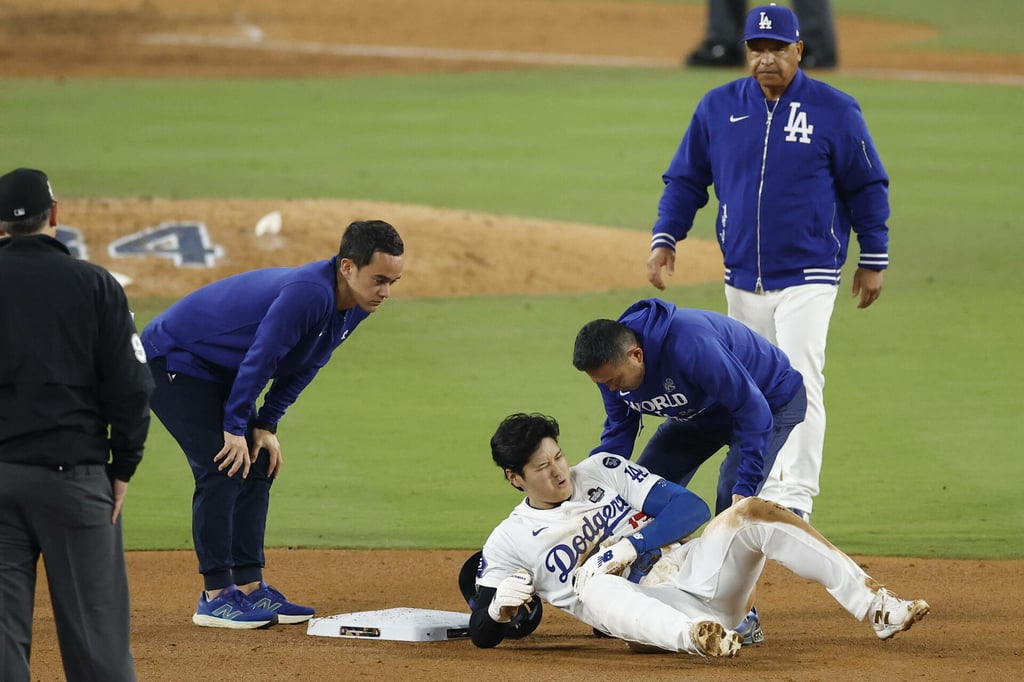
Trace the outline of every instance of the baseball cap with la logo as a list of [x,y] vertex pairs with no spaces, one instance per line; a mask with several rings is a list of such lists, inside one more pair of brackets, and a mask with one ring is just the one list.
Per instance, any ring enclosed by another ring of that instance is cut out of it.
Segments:
[[788,43],[794,43],[800,40],[798,19],[792,10],[772,3],[754,8],[747,14],[744,37],[745,41],[760,39],[770,39]]
[[17,221],[40,214],[53,206],[54,196],[46,174],[42,171],[28,168],[18,168],[0,177],[0,220],[8,222]]

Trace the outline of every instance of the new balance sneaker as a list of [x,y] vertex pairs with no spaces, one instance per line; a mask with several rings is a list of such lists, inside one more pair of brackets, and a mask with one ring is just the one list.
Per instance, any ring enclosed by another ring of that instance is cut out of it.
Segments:
[[207,599],[205,592],[201,593],[192,619],[194,624],[207,627],[217,627],[235,629],[259,629],[269,627],[278,622],[278,616],[271,611],[254,607],[241,591],[232,585],[224,589],[212,600]]
[[742,638],[737,632],[725,629],[721,624],[713,621],[698,621],[691,626],[690,635],[693,646],[698,654],[709,657],[735,657],[740,650]]
[[278,623],[285,624],[296,624],[309,621],[315,613],[315,608],[303,606],[289,602],[281,592],[261,581],[258,589],[246,596],[247,600],[256,608],[277,614]]
[[748,614],[735,630],[741,637],[743,646],[755,645],[765,642],[765,636],[760,625],[759,616],[755,607],[752,607]]
[[915,622],[920,620],[929,613],[930,607],[926,601],[920,599],[911,601],[901,599],[885,587],[880,587],[875,595],[869,608],[868,617],[878,637],[883,640],[889,639],[899,632],[909,630]]

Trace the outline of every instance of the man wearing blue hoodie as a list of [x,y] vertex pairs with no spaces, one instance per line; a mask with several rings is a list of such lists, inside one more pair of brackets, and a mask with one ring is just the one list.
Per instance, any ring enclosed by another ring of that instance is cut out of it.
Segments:
[[[717,515],[743,498],[758,495],[779,452],[793,428],[805,418],[807,399],[802,377],[783,352],[743,324],[713,311],[679,308],[668,302],[654,298],[637,301],[616,320],[600,319],[589,322],[577,333],[572,364],[598,384],[607,414],[600,442],[590,453],[612,453],[630,459],[645,414],[664,419],[643,450],[638,463],[670,481],[686,486],[702,464],[724,446],[729,448],[720,468],[715,511]],[[765,640],[757,612],[754,608],[737,628],[747,645]]]
[[[192,621],[198,626],[254,630],[279,623],[302,623],[313,617],[313,608],[293,603],[263,581],[264,541],[271,484],[281,469],[282,449],[276,435],[279,420],[344,340],[388,298],[403,269],[404,244],[395,229],[383,220],[355,221],[345,230],[337,256],[296,267],[268,268],[239,274],[213,283],[186,296],[156,317],[143,331],[142,340],[157,385],[151,401],[152,410],[183,449],[194,475],[193,540],[204,584]],[[258,410],[255,405],[267,384],[272,381]]]
[[802,421],[807,407],[802,375],[792,367],[783,352],[743,324],[713,311],[681,308],[654,297],[633,303],[617,320],[602,319],[591,321],[580,330],[575,342],[573,365],[598,384],[607,414],[599,445],[591,452],[610,452],[630,459],[642,425],[643,414],[663,418],[637,462],[672,482],[687,485],[700,465],[724,446],[730,447],[721,467],[715,509],[717,515],[743,497],[758,495],[775,458],[794,426]]

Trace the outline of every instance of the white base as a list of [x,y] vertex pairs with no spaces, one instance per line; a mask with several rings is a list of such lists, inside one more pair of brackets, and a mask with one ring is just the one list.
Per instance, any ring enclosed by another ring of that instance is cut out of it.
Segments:
[[307,628],[307,634],[316,636],[403,641],[441,641],[469,637],[469,613],[402,607],[381,610],[341,614],[311,619]]

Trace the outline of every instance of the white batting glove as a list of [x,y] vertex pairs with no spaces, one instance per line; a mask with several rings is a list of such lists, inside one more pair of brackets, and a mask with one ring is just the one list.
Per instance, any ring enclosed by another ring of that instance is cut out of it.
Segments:
[[520,606],[528,602],[533,597],[534,589],[531,576],[525,572],[516,572],[503,580],[499,585],[492,601],[488,608],[488,614],[492,620],[502,623],[507,623],[513,618]]
[[596,574],[619,574],[637,558],[636,550],[632,542],[628,539],[623,539],[609,547],[601,550],[592,556],[581,566],[577,569],[574,579],[573,587],[578,597],[582,598],[582,594],[588,581]]

